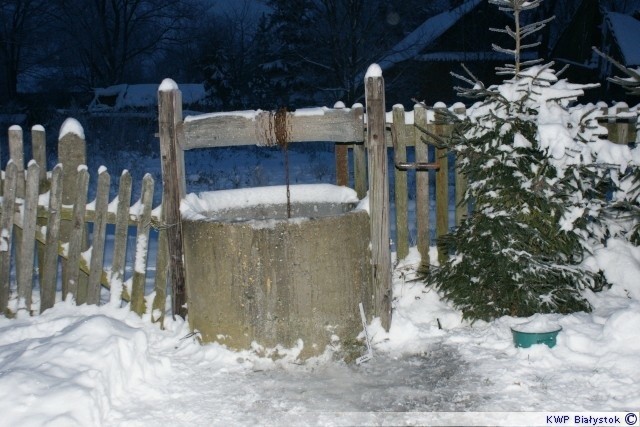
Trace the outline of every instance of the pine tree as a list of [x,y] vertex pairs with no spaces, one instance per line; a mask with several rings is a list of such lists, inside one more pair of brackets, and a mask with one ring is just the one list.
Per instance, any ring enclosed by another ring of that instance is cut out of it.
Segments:
[[448,146],[458,156],[461,172],[467,177],[469,184],[464,203],[472,202],[474,209],[461,225],[438,241],[439,249],[451,255],[440,267],[424,265],[420,273],[428,285],[434,287],[470,320],[489,320],[503,315],[529,316],[535,313],[587,311],[591,308],[581,291],[586,288],[597,290],[603,287],[603,277],[598,273],[584,270],[580,265],[589,240],[601,232],[599,218],[604,201],[601,191],[605,173],[594,165],[590,144],[597,140],[601,129],[597,125],[594,112],[571,108],[570,103],[592,85],[574,85],[560,79],[551,62],[543,65],[541,60],[521,61],[521,54],[524,49],[537,47],[538,43],[525,41],[544,27],[548,20],[522,25],[521,13],[537,8],[541,0],[488,0],[501,10],[513,14],[514,27],[491,30],[507,34],[515,42],[511,48],[494,45],[494,50],[513,57],[513,62],[497,69],[497,74],[510,76],[501,85],[486,87],[467,70],[468,76],[456,76],[471,84],[471,88],[458,88],[460,95],[482,100],[469,109],[468,118],[458,124]]

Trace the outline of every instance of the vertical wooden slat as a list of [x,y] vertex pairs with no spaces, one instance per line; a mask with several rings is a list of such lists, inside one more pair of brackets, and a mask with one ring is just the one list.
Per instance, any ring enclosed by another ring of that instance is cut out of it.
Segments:
[[377,65],[371,65],[365,77],[367,125],[368,131],[367,136],[370,215],[373,277],[374,293],[374,313],[380,317],[383,328],[389,330],[392,315],[391,310],[392,293],[389,218],[389,190],[387,158],[387,148],[385,140],[385,102],[384,81]]
[[[459,162],[462,160],[458,156],[455,160],[455,201],[456,205],[455,218],[455,222],[456,226],[459,226],[464,218],[468,215],[468,204],[463,202],[467,187],[467,182],[466,177],[462,174]],[[465,109],[463,108],[454,111],[458,114],[465,115]]]
[[2,215],[0,218],[0,309],[3,313],[8,314],[8,304],[10,293],[10,286],[11,256],[13,237],[13,214],[15,207],[16,192],[18,177],[18,169],[16,164],[11,161],[7,164],[5,175],[5,179],[3,188]]
[[[79,182],[78,175],[83,171],[87,174],[85,166],[87,162],[86,157],[86,146],[83,128],[78,121],[72,118],[67,118],[60,127],[58,143],[58,155],[59,161],[63,166],[63,190],[62,201],[63,205],[74,205],[82,197],[85,205],[87,191],[77,186]],[[80,251],[88,247],[87,235],[87,228],[84,224],[84,207],[82,207],[82,217],[74,217],[73,221],[62,220],[60,227],[60,241],[70,243],[71,251],[72,233],[74,240],[78,238],[77,233],[82,232],[78,243]],[[83,274],[78,275],[77,258],[71,272],[67,272],[68,260],[62,260],[62,276],[73,280],[73,295],[78,303],[84,303],[88,277]],[[63,280],[62,289],[64,299],[71,290],[66,287],[71,282]],[[79,224],[77,220],[81,222],[82,228],[78,230]]]
[[[448,232],[449,216],[449,196],[448,155],[446,148],[436,148],[435,155],[436,161],[439,166],[436,173],[436,238],[438,239],[443,236]],[[437,109],[434,110],[437,124],[434,127],[436,135],[443,137],[447,137],[451,126],[442,124],[445,116]],[[438,252],[438,259],[441,264],[445,262],[447,255],[440,246]]]
[[109,279],[110,287],[110,303],[117,305],[121,304],[122,289],[125,279],[125,269],[129,222],[129,213],[131,200],[132,186],[132,179],[130,173],[126,170],[122,172],[119,183],[118,200],[116,214],[116,221],[114,235],[114,248],[111,271]]
[[17,168],[19,178],[17,182],[16,197],[23,198],[25,190],[24,171],[25,164],[24,161],[24,155],[23,132],[21,127],[17,125],[12,125],[8,131],[8,138],[10,159],[14,162]]
[[[416,221],[417,247],[423,261],[423,265],[428,266],[429,262],[430,230],[429,231],[430,217],[429,176],[429,171],[416,171],[416,196],[415,209]],[[416,162],[428,162],[428,145],[422,140],[427,137],[419,130],[418,126],[424,129],[428,127],[427,112],[423,105],[417,104],[414,107],[414,122],[417,126],[415,130],[415,158]]]
[[158,233],[158,244],[156,256],[156,272],[154,284],[154,290],[155,294],[152,309],[152,321],[159,323],[162,327],[164,322],[166,299],[168,264],[168,256],[167,237],[165,229],[160,229]]
[[624,105],[618,105],[616,111],[616,116],[619,120],[616,120],[616,126],[617,130],[616,134],[617,138],[615,142],[619,144],[627,144],[629,141],[629,124],[627,119],[622,119],[618,117],[621,113],[627,113],[629,110],[628,106]]
[[[39,193],[43,194],[48,191],[50,186],[47,180],[46,144],[46,135],[44,127],[40,125],[34,125],[31,129],[32,157],[40,167],[39,184]],[[42,287],[44,265],[45,249],[45,245],[40,242],[36,242],[37,247],[39,279]],[[47,224],[47,220],[43,218],[38,218],[38,225],[43,226]]]
[[170,79],[165,79],[159,88],[158,94],[159,114],[159,132],[163,182],[163,206],[164,220],[167,225],[167,233],[169,257],[169,275],[172,286],[172,300],[173,316],[178,315],[185,318],[187,313],[186,304],[186,294],[182,229],[180,209],[180,200],[185,196],[184,164],[183,153],[178,143],[179,134],[178,125],[182,120],[182,97],[176,83]]
[[23,211],[21,244],[16,259],[17,286],[19,301],[19,308],[24,308],[30,313],[31,309],[33,285],[35,252],[35,243],[38,196],[39,172],[39,167],[34,160],[28,165]]
[[[335,156],[336,178],[336,184],[339,186],[349,186],[349,176],[348,153],[348,145],[344,144],[335,143]],[[338,102],[334,105],[334,109],[339,109],[344,108],[344,104],[342,102]]]
[[[84,220],[85,216],[89,176],[86,167],[81,167],[77,172],[74,187],[76,191],[75,198],[72,202],[73,206],[73,219],[69,223],[70,227],[67,239],[68,243],[66,268],[63,268],[62,273],[63,280],[62,287],[63,299],[67,299],[67,294],[76,299],[76,304],[82,304],[86,302],[86,286],[79,287],[80,269],[79,271],[80,260],[85,234],[85,225]],[[64,202],[64,186],[68,181],[65,174],[63,172],[63,204]],[[61,230],[61,239],[63,238]]]
[[[354,144],[353,148],[354,164],[354,185],[358,198],[362,199],[366,196],[367,190],[367,164],[366,147],[364,143],[360,144]],[[356,112],[357,117],[364,117],[364,110],[362,104],[357,104],[352,107]],[[363,131],[364,133],[364,123],[362,123]]]
[[[394,168],[395,179],[394,183],[396,223],[396,251],[398,260],[404,259],[408,254],[409,249],[408,204],[407,172]],[[393,106],[392,132],[395,164],[407,161],[406,147],[407,143],[407,135],[405,121],[405,114],[403,105],[397,105]]]
[[136,242],[136,249],[132,284],[131,301],[131,310],[140,315],[144,314],[146,310],[145,297],[144,289],[145,289],[146,276],[148,253],[148,247],[150,227],[152,205],[154,189],[154,180],[150,174],[146,174],[143,179],[143,184],[141,196],[141,212],[138,219]]
[[40,167],[39,184],[40,194],[44,193],[48,190],[47,179],[46,145],[46,135],[44,127],[40,125],[34,125],[31,130],[32,154],[33,158]]
[[104,268],[104,252],[107,222],[108,205],[109,201],[110,177],[107,171],[104,169],[99,172],[95,206],[95,221],[93,229],[91,250],[90,269],[87,292],[87,304],[99,304],[100,300],[101,280]]
[[49,214],[47,222],[46,241],[44,248],[41,270],[41,292],[40,311],[41,313],[55,304],[55,296],[58,274],[58,245],[62,199],[62,165],[58,164],[52,171],[51,182],[49,206]]

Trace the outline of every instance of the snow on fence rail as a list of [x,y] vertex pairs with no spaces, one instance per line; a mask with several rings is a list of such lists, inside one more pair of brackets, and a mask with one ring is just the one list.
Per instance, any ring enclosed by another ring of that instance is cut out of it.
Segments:
[[[55,304],[60,260],[61,266],[62,299],[72,298],[78,304],[99,304],[102,289],[110,289],[109,300],[118,306],[123,301],[130,303],[130,309],[141,315],[153,309],[153,320],[162,322],[166,296],[166,255],[164,230],[160,230],[153,302],[151,307],[146,307],[145,288],[151,224],[160,224],[159,209],[152,209],[154,181],[149,173],[142,179],[141,199],[131,206],[132,180],[128,171],[121,174],[117,197],[109,203],[110,175],[105,169],[98,170],[96,200],[87,204],[89,173],[86,167],[86,146],[82,127],[74,119],[68,119],[61,128],[58,149],[60,162],[50,173],[40,166],[46,164],[45,131],[40,125],[32,128],[32,159],[24,169],[23,134],[19,125],[9,128],[9,145],[10,157],[5,170],[0,176],[0,190],[3,195],[0,210],[0,311],[11,317],[21,310],[32,313],[33,291],[39,291],[40,313]],[[107,224],[113,224],[113,253],[111,266],[104,266]],[[131,268],[127,269],[127,243],[130,227],[135,227],[136,249]],[[15,286],[12,286],[12,265],[15,272]],[[129,278],[124,277],[128,270],[133,271]],[[36,261],[38,266],[36,276],[34,266]],[[89,234],[89,223],[93,230]]]

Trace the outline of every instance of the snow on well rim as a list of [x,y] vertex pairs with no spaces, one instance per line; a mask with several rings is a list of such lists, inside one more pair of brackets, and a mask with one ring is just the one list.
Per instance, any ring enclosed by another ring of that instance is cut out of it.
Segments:
[[[261,205],[282,205],[287,203],[286,190],[286,185],[271,186],[214,191],[188,194],[181,202],[180,210],[183,218],[193,220],[205,218],[204,213],[217,212],[232,209],[250,208]],[[360,202],[355,191],[351,188],[329,184],[299,184],[290,186],[291,203],[356,203]]]

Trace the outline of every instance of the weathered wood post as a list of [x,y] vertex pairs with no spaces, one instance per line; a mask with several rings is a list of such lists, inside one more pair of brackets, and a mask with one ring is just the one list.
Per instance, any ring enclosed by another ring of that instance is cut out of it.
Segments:
[[[366,141],[362,143],[354,144],[353,150],[354,172],[354,185],[358,198],[363,199],[366,195],[368,186],[367,185],[367,166],[366,145]],[[362,104],[354,104],[352,107],[358,117],[364,117],[364,109]]]
[[392,284],[390,246],[389,205],[389,191],[387,157],[387,148],[385,140],[385,101],[384,82],[381,69],[377,64],[372,64],[367,71],[365,79],[367,126],[368,130],[367,136],[368,160],[369,192],[372,258],[374,295],[373,307],[376,314],[380,316],[382,326],[388,331],[391,323]]
[[[42,194],[46,193],[51,186],[47,180],[46,144],[46,135],[44,127],[41,125],[34,125],[31,129],[32,157],[39,166],[40,167],[39,184],[39,193]],[[43,278],[42,276],[44,269],[45,245],[41,242],[37,242],[38,261],[40,281],[42,284]],[[47,222],[44,218],[38,218],[38,226],[46,226]]]
[[[335,143],[335,156],[336,178],[336,184],[339,186],[349,186],[349,177],[348,154],[348,145],[344,143]],[[334,109],[342,109],[346,107],[343,102],[340,101],[335,103]]]
[[162,182],[163,186],[162,209],[163,220],[166,224],[167,241],[169,256],[169,277],[172,287],[172,302],[173,316],[178,315],[184,318],[187,314],[186,297],[182,224],[180,210],[180,202],[186,192],[186,184],[184,174],[184,158],[182,149],[179,145],[178,138],[181,132],[178,125],[182,122],[182,100],[181,93],[176,83],[170,79],[165,79],[158,88],[159,133],[162,169]]
[[[74,205],[78,195],[77,179],[80,165],[86,165],[86,147],[84,131],[79,122],[73,118],[67,118],[60,127],[58,143],[58,155],[59,161],[63,166],[63,172],[62,185],[63,189],[62,200],[62,205]],[[66,299],[69,288],[67,278],[77,277],[77,282],[74,279],[73,288],[78,290],[78,294],[73,293],[79,304],[85,302],[88,280],[88,276],[67,270],[77,267],[62,259],[62,298]],[[61,220],[59,236],[61,242],[70,242],[74,226],[73,221]],[[85,250],[88,245],[86,227],[84,227],[81,248]]]
[[[398,260],[404,259],[409,253],[408,207],[408,194],[407,171],[395,168],[394,171],[396,226],[396,251]],[[392,134],[394,154],[394,159],[396,164],[406,162],[407,158],[406,150],[407,134],[405,119],[405,113],[403,105],[393,105],[392,116]]]
[[[429,262],[430,234],[430,205],[429,182],[429,171],[420,171],[416,173],[416,199],[415,204],[417,235],[417,247],[423,261],[423,265],[428,266]],[[427,109],[421,104],[414,105],[414,122],[416,126],[415,139],[415,161],[419,163],[428,163],[428,146],[423,139],[427,136],[418,129],[428,129]]]
[[[443,147],[436,147],[435,154],[435,161],[439,167],[436,173],[436,239],[438,240],[448,232],[449,220],[449,183],[448,176],[449,170],[448,163],[448,150]],[[445,105],[436,105],[434,106],[435,134],[444,138],[448,137],[451,131],[451,125],[444,124],[446,107]],[[444,251],[443,247],[439,245],[438,256],[439,263],[442,264],[446,261],[448,255]]]

